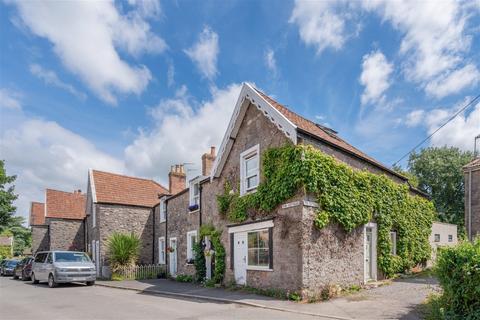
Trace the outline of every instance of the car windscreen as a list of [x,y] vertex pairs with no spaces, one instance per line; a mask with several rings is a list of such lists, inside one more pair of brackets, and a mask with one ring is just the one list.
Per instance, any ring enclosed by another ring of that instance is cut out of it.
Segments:
[[18,261],[8,261],[6,264],[7,267],[15,267],[17,265]]
[[90,258],[84,253],[78,252],[56,252],[55,255],[55,261],[58,262],[91,262]]

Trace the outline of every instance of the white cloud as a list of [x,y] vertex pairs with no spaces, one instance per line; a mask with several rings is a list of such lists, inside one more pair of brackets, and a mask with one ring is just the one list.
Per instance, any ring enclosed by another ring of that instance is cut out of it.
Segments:
[[275,56],[275,52],[270,48],[268,48],[265,52],[264,56],[266,67],[272,72],[273,76],[276,76],[277,72],[277,65]]
[[[141,130],[138,136],[132,144],[125,149],[125,160],[128,168],[140,175],[156,178],[160,181],[164,181],[171,165],[176,163],[193,162],[195,168],[200,169],[200,158],[203,153],[207,152],[210,146],[219,146],[226,129],[241,88],[241,84],[233,84],[223,89],[212,89],[212,98],[197,104],[188,94],[187,88],[183,87],[179,90],[174,98],[162,100],[151,112],[156,126],[150,130]],[[199,169],[193,174],[200,174]]]
[[1,108],[10,109],[21,109],[21,104],[19,94],[10,90],[4,88],[0,88],[0,110]]
[[51,2],[47,1],[15,1],[21,20],[35,35],[46,38],[53,44],[54,51],[68,70],[80,77],[85,84],[103,100],[112,104],[116,104],[116,94],[140,94],[147,86],[152,76],[149,70],[144,65],[131,65],[120,57],[117,48],[125,50],[129,54],[137,56],[143,53],[160,53],[166,48],[165,42],[150,31],[150,27],[140,9],[136,7],[125,14],[120,13],[112,1],[96,1],[92,2],[78,1]]
[[330,48],[337,50],[342,48],[346,40],[357,32],[357,30],[349,30],[345,20],[351,19],[353,15],[352,7],[354,7],[355,3],[349,3],[345,1],[306,1],[296,0],[289,22],[297,25],[299,29],[300,38],[308,45],[314,46],[318,54],[322,53],[325,49]]
[[417,126],[424,120],[425,112],[424,110],[414,110],[407,114],[405,121],[405,125],[406,123],[407,127],[413,127]]
[[54,86],[62,89],[83,100],[86,100],[86,95],[82,92],[81,92],[76,89],[71,85],[60,80],[55,72],[51,70],[46,69],[41,66],[37,64],[32,64],[29,69],[31,73],[45,82],[46,84]]
[[168,64],[167,79],[167,83],[168,87],[172,87],[175,83],[175,69],[174,65],[172,61],[171,60]]
[[218,35],[207,26],[206,25],[200,34],[198,40],[191,48],[184,50],[184,51],[196,65],[199,70],[204,77],[212,81],[218,73],[217,68],[217,59],[219,51]]
[[[368,1],[363,2],[364,9],[378,13],[385,21],[389,21],[395,29],[399,30],[404,35],[400,47],[400,53],[405,59],[403,67],[407,79],[421,85],[427,93],[436,97],[442,97],[448,94],[456,93],[466,87],[474,84],[478,79],[471,77],[462,80],[458,79],[459,73],[455,74],[465,60],[465,55],[470,49],[472,36],[467,33],[467,21],[473,15],[468,8],[468,2],[464,2],[452,0],[448,1]],[[440,86],[439,82],[448,78],[448,83]]]
[[476,85],[480,82],[480,73],[476,66],[472,64],[468,64],[462,68],[458,69],[446,74],[445,76],[441,76],[433,80],[426,85],[425,89],[428,94],[437,98],[441,98],[460,91],[465,88],[472,87]]
[[76,189],[86,190],[87,173],[90,167],[117,172],[124,172],[125,169],[122,162],[99,150],[88,140],[64,128],[55,122],[38,119],[27,118],[21,111],[17,110],[14,114],[6,115],[9,119],[7,125],[2,125],[0,135],[0,142],[1,158],[5,159],[8,174],[17,174],[16,188],[19,198],[16,203],[18,215],[28,217],[30,201],[44,201],[44,189],[48,187],[69,191]]
[[360,82],[365,88],[365,89],[361,97],[362,104],[375,103],[382,102],[385,98],[384,94],[390,85],[390,76],[393,70],[393,65],[389,63],[381,51],[375,51],[363,56],[362,71],[360,78]]

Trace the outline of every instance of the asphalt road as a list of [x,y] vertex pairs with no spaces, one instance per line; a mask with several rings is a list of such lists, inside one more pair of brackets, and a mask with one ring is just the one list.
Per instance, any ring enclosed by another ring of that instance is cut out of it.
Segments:
[[320,318],[305,315],[230,304],[216,303],[197,300],[187,300],[144,294],[126,290],[101,287],[89,287],[78,284],[61,285],[57,288],[51,289],[45,284],[34,285],[30,282],[24,282],[5,277],[0,277],[0,319],[4,320],[15,319],[28,320],[83,319],[153,319],[157,320],[176,319],[260,319],[265,320],[276,319],[318,319]]

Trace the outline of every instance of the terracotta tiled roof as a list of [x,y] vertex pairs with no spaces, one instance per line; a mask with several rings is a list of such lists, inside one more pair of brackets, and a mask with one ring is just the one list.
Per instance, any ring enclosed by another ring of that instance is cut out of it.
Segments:
[[153,180],[134,177],[94,170],[92,170],[92,174],[97,203],[105,203],[131,205],[147,207],[152,207],[159,203],[159,199],[158,196],[162,194],[168,194],[168,190],[164,187]]
[[86,196],[79,191],[74,191],[73,193],[49,189],[46,189],[46,218],[84,219],[85,216]]
[[465,169],[467,169],[476,167],[480,166],[480,157],[479,157],[475,159],[463,167]]
[[317,124],[293,112],[270,97],[256,89],[258,93],[283,115],[301,130],[337,148],[341,149],[369,162],[380,168],[389,172],[407,181],[407,179],[361,151],[340,138],[335,131]]
[[45,223],[45,207],[44,203],[35,202],[31,202],[30,215],[30,225],[44,225]]

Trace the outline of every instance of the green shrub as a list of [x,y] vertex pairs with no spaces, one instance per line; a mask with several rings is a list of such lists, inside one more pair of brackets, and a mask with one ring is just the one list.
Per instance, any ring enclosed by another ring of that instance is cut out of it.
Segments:
[[135,265],[139,255],[140,248],[141,242],[138,236],[133,233],[127,234],[120,233],[114,232],[109,238],[107,242],[108,252],[108,257],[113,274],[118,271],[123,267],[131,266]]
[[180,274],[176,276],[175,280],[178,282],[188,283],[189,282],[193,282],[194,278],[190,275]]
[[206,275],[206,268],[205,257],[203,249],[201,240],[200,240],[193,245],[193,249],[195,257],[194,260],[194,264],[196,272],[195,275],[195,279],[193,279],[197,282],[201,282],[205,279]]
[[441,301],[446,319],[480,319],[480,238],[473,243],[467,242],[463,242],[454,247],[447,247],[439,249],[435,270],[435,272],[443,289],[443,294]]

